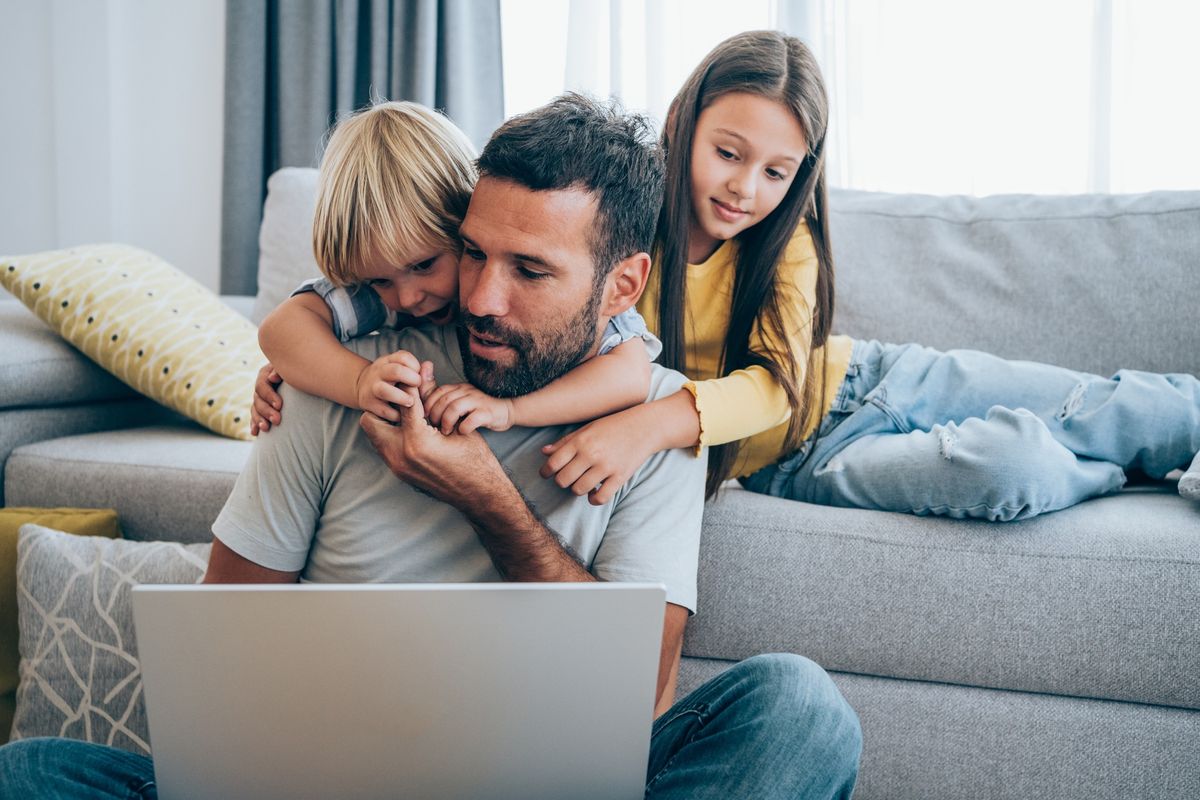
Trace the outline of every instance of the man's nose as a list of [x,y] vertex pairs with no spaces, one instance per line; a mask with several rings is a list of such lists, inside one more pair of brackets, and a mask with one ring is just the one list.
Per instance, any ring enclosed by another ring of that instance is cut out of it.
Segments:
[[508,310],[507,296],[508,292],[508,283],[501,265],[489,262],[476,272],[475,280],[469,287],[464,280],[463,287],[466,293],[461,302],[470,314],[481,317],[485,316],[504,317]]

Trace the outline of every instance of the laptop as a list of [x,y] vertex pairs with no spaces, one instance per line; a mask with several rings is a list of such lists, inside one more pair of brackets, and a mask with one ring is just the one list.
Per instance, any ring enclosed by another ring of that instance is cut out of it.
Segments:
[[159,795],[166,800],[221,798],[427,798],[632,800],[643,797],[666,597],[659,584],[582,583],[578,584],[260,585],[137,586],[132,590],[133,611]]

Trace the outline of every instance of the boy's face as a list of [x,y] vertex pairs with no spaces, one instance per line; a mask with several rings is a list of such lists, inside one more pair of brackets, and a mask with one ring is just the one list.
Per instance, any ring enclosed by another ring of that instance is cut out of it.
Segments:
[[412,252],[404,263],[397,265],[379,257],[368,257],[358,272],[360,278],[374,289],[388,308],[441,326],[454,320],[458,291],[458,258],[456,253],[430,250]]

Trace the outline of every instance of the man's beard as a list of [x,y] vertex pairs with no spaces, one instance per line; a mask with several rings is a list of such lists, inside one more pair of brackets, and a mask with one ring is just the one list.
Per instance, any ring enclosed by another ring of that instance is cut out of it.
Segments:
[[[502,324],[494,317],[477,317],[462,309],[458,323],[458,341],[467,381],[492,396],[506,398],[525,395],[543,387],[581,363],[595,344],[597,336],[597,313],[603,292],[596,291],[575,316],[566,322],[563,329],[543,332],[543,342],[532,333],[514,330]],[[513,348],[516,358],[512,366],[504,366],[476,356],[469,348],[470,328],[483,337],[501,342]]]

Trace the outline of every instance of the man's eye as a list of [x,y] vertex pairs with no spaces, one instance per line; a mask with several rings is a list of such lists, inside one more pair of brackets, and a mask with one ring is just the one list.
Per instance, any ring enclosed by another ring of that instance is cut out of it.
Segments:
[[421,273],[429,271],[433,266],[436,258],[428,258],[430,259],[411,265],[410,270],[415,273]]
[[518,267],[518,270],[522,277],[532,280],[539,280],[548,277],[548,273],[537,272],[524,267]]
[[485,255],[481,250],[470,248],[464,248],[463,252],[466,257],[472,260],[481,261],[485,259]]

